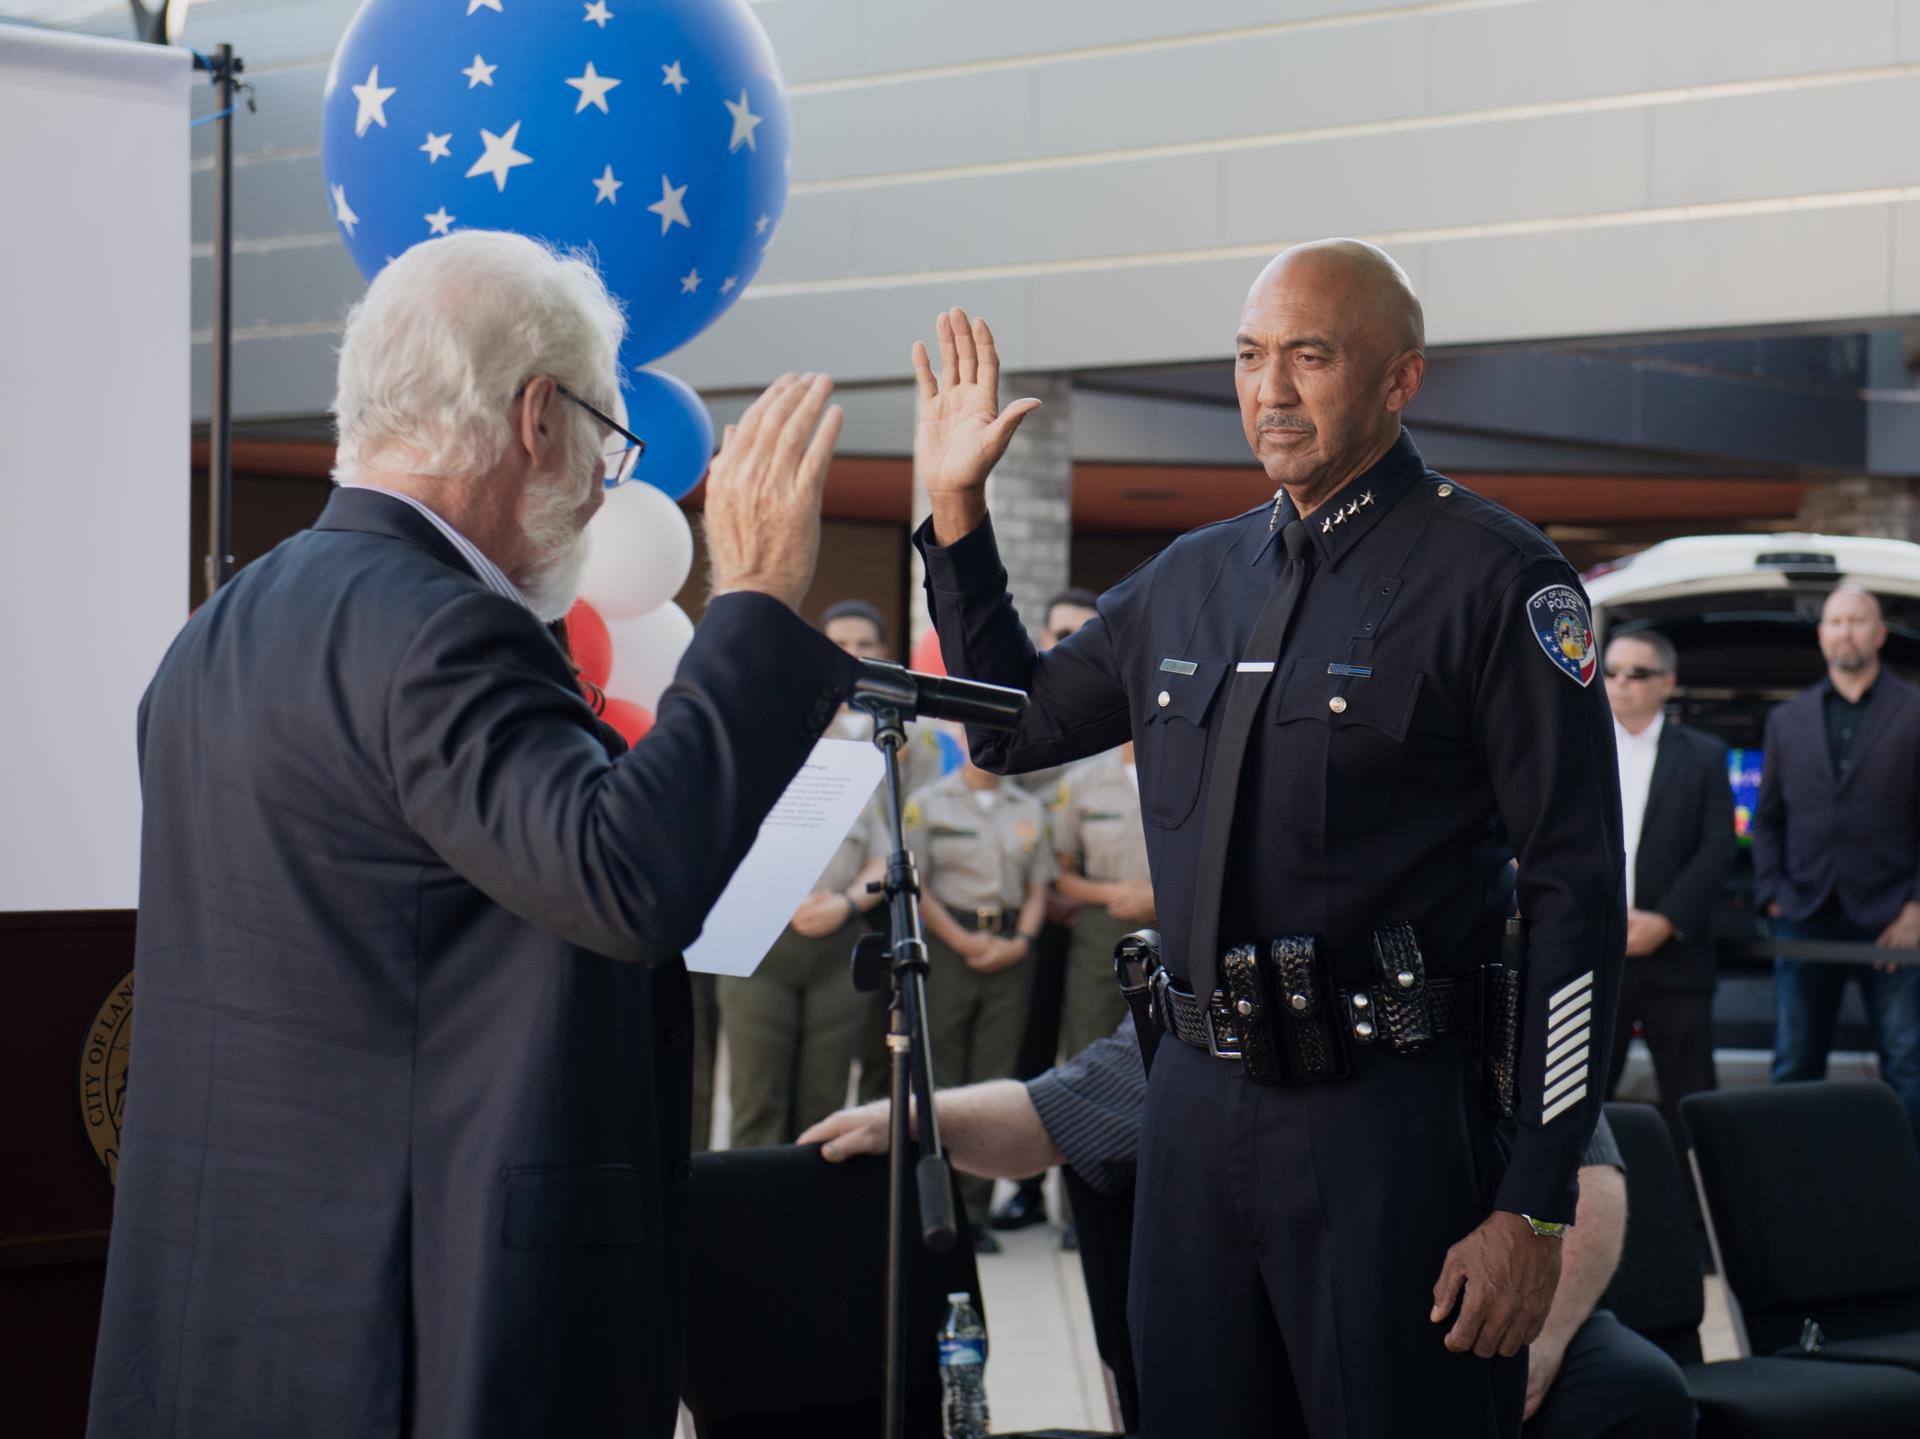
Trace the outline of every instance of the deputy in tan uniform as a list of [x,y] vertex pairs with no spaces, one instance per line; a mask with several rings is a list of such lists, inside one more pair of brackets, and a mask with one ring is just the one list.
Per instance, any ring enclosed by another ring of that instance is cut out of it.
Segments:
[[[1055,864],[1043,806],[1024,789],[968,764],[912,796],[905,810],[907,846],[915,857],[922,880],[921,908],[929,955],[928,1020],[935,1084],[942,1088],[1012,1075],[1032,987],[1032,949],[1041,925]],[[992,1181],[969,1177],[961,1182],[977,1249],[995,1253],[999,1247],[986,1226]]]
[[1059,872],[1054,886],[1061,895],[1079,903],[1067,965],[1062,1034],[1063,1051],[1072,1056],[1114,1029],[1126,1012],[1114,977],[1113,948],[1124,935],[1156,921],[1132,742],[1120,747],[1070,768],[1058,784],[1050,815]]
[[721,1023],[727,1039],[732,1110],[731,1143],[735,1148],[789,1144],[801,1130],[845,1104],[851,1068],[870,998],[853,988],[849,961],[857,938],[867,931],[861,917],[881,901],[865,887],[883,877],[890,842],[870,811],[864,811],[787,927],[751,978],[722,977],[717,988]]
[[[887,1095],[890,1083],[886,1048],[888,989],[884,984],[878,993],[859,1000],[860,1014],[856,1019],[855,1052],[860,1061],[858,1096],[865,1103]],[[858,658],[891,659],[884,620],[878,608],[861,599],[843,599],[826,607],[819,622],[823,633],[844,651]],[[946,760],[937,725],[908,723],[906,727],[907,742],[899,755],[902,795],[910,795],[939,778],[945,770]],[[873,730],[872,716],[843,705],[826,732],[826,737],[870,742]],[[877,789],[869,812],[882,835],[891,834],[884,780]],[[888,848],[880,849],[883,864]]]

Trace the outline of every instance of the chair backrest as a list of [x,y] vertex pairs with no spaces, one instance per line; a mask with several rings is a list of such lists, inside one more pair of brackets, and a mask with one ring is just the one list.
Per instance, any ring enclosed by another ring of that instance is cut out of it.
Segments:
[[[689,1302],[683,1395],[702,1439],[831,1439],[880,1431],[883,1400],[887,1195],[887,1164],[883,1156],[829,1164],[810,1146],[737,1150],[694,1155],[690,1188]],[[906,1304],[908,1435],[915,1439],[940,1439],[937,1339],[949,1292],[966,1290],[985,1314],[974,1256],[965,1236],[946,1254],[933,1254],[920,1243],[917,1200],[910,1184]]]
[[1688,1095],[1681,1104],[1726,1283],[1739,1303],[1753,1353],[1770,1354],[1797,1341],[1803,1320],[1814,1318],[1831,1338],[1863,1338],[1920,1327],[1920,1160],[1905,1112],[1889,1088],[1872,1081],[1823,1081]]
[[1101,1195],[1069,1165],[1061,1171],[1076,1232],[1097,1349],[1102,1360],[1113,1374],[1115,1391],[1128,1434],[1139,1431],[1138,1391],[1126,1314],[1126,1297],[1129,1280],[1134,1197],[1131,1186],[1116,1195]]
[[1609,1103],[1604,1109],[1626,1166],[1628,1214],[1623,1255],[1602,1302],[1622,1323],[1654,1342],[1680,1363],[1696,1362],[1702,1359],[1698,1331],[1704,1312],[1702,1272],[1682,1174],[1665,1124],[1658,1110],[1645,1104]]

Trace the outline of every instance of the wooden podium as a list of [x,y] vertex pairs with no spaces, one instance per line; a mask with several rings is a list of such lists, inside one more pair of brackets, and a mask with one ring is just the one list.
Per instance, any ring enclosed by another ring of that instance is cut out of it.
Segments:
[[134,911],[79,911],[55,913],[0,913],[0,1092],[6,1111],[4,1162],[0,1167],[0,1433],[78,1439],[84,1428],[112,1202],[111,1165],[115,1160],[130,1019]]

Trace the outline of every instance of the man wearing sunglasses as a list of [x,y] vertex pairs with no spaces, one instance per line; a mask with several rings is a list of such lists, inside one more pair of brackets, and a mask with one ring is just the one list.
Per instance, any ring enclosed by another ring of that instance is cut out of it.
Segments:
[[162,662],[138,715],[145,815],[137,960],[141,998],[88,1433],[238,1439],[379,1434],[667,1436],[675,1425],[684,1284],[691,1024],[683,950],[852,683],[856,664],[794,613],[815,569],[821,486],[840,422],[825,377],[782,377],[730,428],[706,480],[713,596],[646,740],[628,753],[599,728],[545,622],[567,612],[605,481],[631,476],[641,444],[612,418],[623,318],[592,266],[516,235],[471,231],[411,248],[380,273],[347,320],[339,360],[337,490],[316,525],[245,568],[190,619]]
[[1678,1107],[1683,1095],[1715,1087],[1710,1020],[1716,972],[1710,921],[1731,868],[1735,836],[1726,746],[1714,737],[1664,715],[1677,683],[1677,655],[1671,643],[1657,631],[1642,628],[1613,638],[1605,653],[1604,672],[1619,765],[1624,827],[1627,930],[1618,1024],[1612,1045],[1609,1094],[1617,1087],[1636,1019],[1651,1053],[1662,1113],[1684,1165],[1687,1146]]

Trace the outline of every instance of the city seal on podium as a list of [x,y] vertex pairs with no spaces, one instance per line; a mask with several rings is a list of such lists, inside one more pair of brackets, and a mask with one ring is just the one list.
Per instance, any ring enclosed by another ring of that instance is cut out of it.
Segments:
[[134,974],[131,968],[115,984],[92,1017],[82,1051],[79,1069],[79,1101],[83,1123],[97,1158],[105,1168],[110,1182],[116,1183],[131,1032]]

